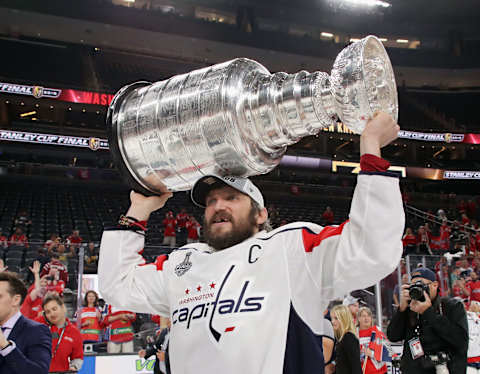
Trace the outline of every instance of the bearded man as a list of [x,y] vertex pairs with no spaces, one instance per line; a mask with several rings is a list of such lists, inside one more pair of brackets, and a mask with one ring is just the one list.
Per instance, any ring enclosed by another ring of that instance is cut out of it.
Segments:
[[191,193],[193,202],[205,208],[204,231],[205,243],[190,243],[166,256],[159,256],[154,264],[146,264],[141,255],[144,244],[143,231],[151,212],[163,207],[172,193],[166,193],[160,196],[146,197],[134,192],[130,195],[131,205],[120,226],[104,232],[101,247],[99,267],[99,284],[101,293],[108,302],[120,308],[165,316],[171,318],[170,357],[172,372],[184,374],[222,373],[237,374],[323,373],[322,337],[324,324],[322,312],[333,298],[342,296],[352,290],[370,286],[392,272],[398,265],[402,252],[404,217],[398,179],[386,170],[390,165],[380,157],[380,149],[396,138],[399,127],[389,115],[381,113],[369,121],[361,137],[361,174],[353,197],[349,220],[337,227],[325,227],[305,222],[292,223],[269,231],[268,216],[263,197],[258,188],[247,178],[206,176],[196,182]]

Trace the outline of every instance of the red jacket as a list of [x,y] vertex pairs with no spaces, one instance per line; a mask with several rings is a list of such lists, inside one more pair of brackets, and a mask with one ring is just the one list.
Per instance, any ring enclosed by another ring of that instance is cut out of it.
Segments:
[[409,245],[416,245],[417,243],[417,238],[415,235],[411,234],[407,235],[408,234],[404,235],[402,239],[403,245],[405,247]]
[[[28,241],[27,238],[25,234],[19,235],[14,234],[10,237],[9,242],[9,246],[14,245],[18,245],[22,246],[29,247]],[[13,243],[15,242],[20,242],[18,243]]]
[[[364,356],[365,348],[369,347],[371,335],[374,330],[376,335],[376,340],[381,338],[386,339],[386,336],[375,326],[371,327],[371,328],[363,330],[359,330],[359,338],[361,349],[362,357],[366,357]],[[376,366],[373,361],[369,358],[368,358],[366,366],[365,374],[382,374],[387,373],[387,367],[386,363],[382,366],[378,362]],[[361,360],[363,368],[364,362],[364,358]],[[381,367],[377,369],[377,366]]]
[[200,227],[201,227],[199,223],[197,222],[188,221],[186,224],[186,227],[188,231],[188,239],[192,239],[195,240],[199,238],[198,231]]
[[181,228],[185,228],[186,224],[188,220],[189,215],[186,213],[178,213],[176,216],[176,220],[179,227]]
[[34,320],[42,313],[42,298],[38,296],[37,296],[35,300],[32,301],[31,297],[29,292],[22,305],[20,310],[22,314],[23,315],[27,318]]
[[[134,331],[132,323],[136,318],[135,313],[127,311],[121,310],[117,310],[109,305],[108,314],[105,318],[104,324],[110,328],[110,341],[118,343],[123,342],[127,342],[133,340],[134,335]],[[126,321],[120,319],[110,322],[113,316],[116,316],[125,313],[134,314],[135,316],[133,319]]]
[[177,221],[176,220],[172,218],[168,219],[169,218],[165,218],[162,222],[165,228],[164,231],[164,236],[169,237],[177,236],[176,235],[175,231],[177,223]]
[[480,280],[474,281],[476,282],[471,281],[467,283],[466,288],[470,290],[471,294],[470,295],[470,301],[476,301],[480,302]]
[[44,265],[40,274],[40,278],[41,277],[49,273],[52,268],[56,268],[58,270],[60,279],[64,282],[68,284],[68,271],[65,265],[58,260],[54,259],[52,259],[52,260]]
[[62,333],[63,328],[58,328],[57,326],[48,324],[43,317],[36,320],[49,326],[52,336],[52,357],[49,372],[69,371],[69,360],[79,359],[83,359],[83,341],[80,332],[76,326],[67,319],[67,323],[64,329],[63,336],[57,348],[57,344]]

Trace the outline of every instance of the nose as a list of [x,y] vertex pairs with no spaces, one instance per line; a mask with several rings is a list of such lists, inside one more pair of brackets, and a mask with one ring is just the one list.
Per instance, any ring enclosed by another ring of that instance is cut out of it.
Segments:
[[217,211],[225,210],[227,206],[227,200],[221,198],[217,198],[214,203],[212,207],[214,212],[219,212]]

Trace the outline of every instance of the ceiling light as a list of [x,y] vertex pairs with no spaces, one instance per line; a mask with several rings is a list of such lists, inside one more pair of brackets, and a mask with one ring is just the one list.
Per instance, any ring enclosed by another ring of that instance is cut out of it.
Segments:
[[385,42],[389,40],[386,38],[379,38],[380,41]]
[[361,40],[358,38],[350,38],[350,42],[357,42]]
[[334,34],[327,32],[321,32],[321,36],[329,38],[331,38],[335,35]]
[[20,114],[20,117],[23,117],[21,118],[33,115],[37,113],[36,111],[30,111],[32,112],[27,112]]
[[32,121],[36,121],[38,119],[36,117],[32,117],[31,119]]
[[401,43],[404,44],[409,42],[409,40],[405,39],[397,39],[396,41],[397,43]]
[[377,0],[342,0],[346,3],[348,3],[354,5],[370,7],[377,6],[384,7],[386,8],[391,6],[391,4],[385,1]]

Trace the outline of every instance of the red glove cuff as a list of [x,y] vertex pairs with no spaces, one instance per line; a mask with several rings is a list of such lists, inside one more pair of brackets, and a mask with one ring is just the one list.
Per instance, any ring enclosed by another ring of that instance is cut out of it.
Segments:
[[360,163],[361,171],[368,172],[385,172],[390,167],[390,163],[382,158],[379,157],[371,154],[365,154],[361,156]]

